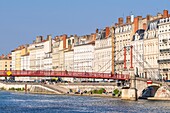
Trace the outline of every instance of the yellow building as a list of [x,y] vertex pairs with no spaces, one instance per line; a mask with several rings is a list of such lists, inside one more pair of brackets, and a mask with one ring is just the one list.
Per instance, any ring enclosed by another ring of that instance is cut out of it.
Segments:
[[12,61],[11,56],[9,53],[6,57],[5,55],[0,56],[0,70],[11,70],[12,68],[12,64],[11,66]]
[[[0,70],[11,70],[12,68],[12,63],[11,54],[9,54],[6,56],[4,55],[0,56]],[[0,79],[6,79],[4,77],[0,77]]]
[[21,45],[23,46],[20,46],[14,50],[10,51],[12,52],[12,70],[21,70],[21,56],[24,52],[24,50],[25,46]]

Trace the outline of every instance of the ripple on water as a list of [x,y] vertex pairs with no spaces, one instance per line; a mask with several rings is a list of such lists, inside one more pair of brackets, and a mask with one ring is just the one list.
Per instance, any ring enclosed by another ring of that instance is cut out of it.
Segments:
[[57,112],[64,113],[62,112],[71,113],[117,113],[129,113],[138,113],[136,112],[143,113],[148,113],[150,112],[155,113],[170,112],[170,102],[168,101],[154,101],[140,100],[136,102],[132,101],[123,101],[119,99],[109,98],[98,98],[94,97],[74,96],[53,95],[40,95],[26,94],[14,93],[4,92],[0,92],[0,113],[45,113],[59,113]]

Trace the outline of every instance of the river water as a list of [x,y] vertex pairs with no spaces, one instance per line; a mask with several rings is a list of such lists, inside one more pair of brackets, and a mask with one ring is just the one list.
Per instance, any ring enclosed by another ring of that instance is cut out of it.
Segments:
[[123,101],[119,99],[111,98],[106,98],[79,96],[75,96],[55,95],[40,95],[32,94],[16,93],[0,91],[0,113],[121,113],[128,113],[126,112],[133,113],[138,113],[136,112],[143,113],[152,113],[170,113],[170,101],[154,101],[140,100],[135,102],[133,101]]

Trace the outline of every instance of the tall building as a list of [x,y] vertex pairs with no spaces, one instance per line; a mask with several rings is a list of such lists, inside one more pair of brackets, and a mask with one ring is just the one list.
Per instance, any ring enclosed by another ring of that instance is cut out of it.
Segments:
[[[125,68],[129,68],[130,66],[130,55],[128,52],[126,56],[127,67],[124,67],[124,47],[130,46],[131,40],[135,30],[137,30],[136,26],[138,25],[134,24],[133,25],[134,19],[134,17],[132,16],[127,16],[126,23],[123,22],[123,18],[118,18],[118,23],[115,24],[114,28],[115,30],[114,35],[113,39],[114,37],[114,47],[113,45],[114,51],[114,65],[115,73],[119,74],[123,74],[122,73],[124,69]],[[128,48],[127,48],[128,49],[127,51],[131,50]]]
[[158,60],[160,72],[159,72],[162,77],[162,79],[166,80],[170,80],[170,15],[169,15],[167,10],[164,10],[162,19],[160,19],[158,26],[159,28],[158,33],[159,45],[158,43],[159,47],[159,56]]
[[[64,52],[64,70],[69,72],[70,71],[74,72],[74,38],[75,37],[71,36],[66,39],[68,40],[66,40],[68,45],[66,46],[68,47]],[[74,78],[64,78],[65,81],[68,81],[73,82],[74,80]]]
[[[95,40],[96,36],[95,38],[96,35],[94,34],[90,34],[92,35],[87,35],[83,36],[75,37],[74,54],[74,72],[82,72],[86,73],[91,72],[91,74],[94,70],[94,54]],[[88,80],[86,79],[77,79],[80,80]]]
[[98,30],[97,28],[96,33],[95,48],[94,68],[94,71],[97,72],[106,73],[110,73],[112,70],[112,46],[110,29],[111,28],[107,27],[106,28],[99,31]]
[[[48,34],[47,39],[44,40],[42,36],[37,36],[36,40],[32,43],[34,44],[30,44],[28,48],[29,49],[30,61],[30,70],[48,70],[46,69],[51,70],[52,68],[52,56],[51,58],[52,50],[52,45],[54,42],[55,41],[51,39],[53,38],[49,35]],[[38,77],[32,79],[39,80],[43,79],[42,77],[36,78]]]
[[159,65],[157,61],[158,59],[159,54],[158,43],[158,29],[159,19],[162,18],[162,14],[158,13],[157,16],[155,16],[147,15],[146,20],[147,18],[147,28],[145,32],[144,39],[144,46],[143,44],[144,52],[144,78],[159,79]]
[[59,65],[60,67],[59,60],[60,62],[59,55],[59,48],[61,41],[60,37],[56,36],[54,40],[55,40],[55,41],[52,47],[52,66],[53,70],[58,71],[60,70]]
[[[52,39],[50,35],[48,35],[46,40],[44,40],[42,36],[37,36],[37,37],[33,44],[30,44],[29,48],[30,58],[30,69],[33,70],[42,70],[46,69],[44,67],[44,59],[46,56],[48,54],[52,52]],[[52,69],[52,64],[51,67]]]
[[133,65],[135,73],[136,76],[140,77],[144,77],[144,58],[143,60],[144,54],[144,50],[143,46],[144,34],[145,30],[144,29],[141,29],[137,30],[133,37],[131,44],[133,47]]
[[68,47],[64,52],[64,70],[70,71],[74,71],[74,38],[75,37],[71,36],[67,38],[67,43],[68,41],[67,45],[68,43]]

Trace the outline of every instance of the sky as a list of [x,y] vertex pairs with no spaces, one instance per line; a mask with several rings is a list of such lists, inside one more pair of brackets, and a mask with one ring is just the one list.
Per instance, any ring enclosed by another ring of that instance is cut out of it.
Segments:
[[40,35],[46,37],[48,34],[52,35],[52,37],[59,36],[63,34],[67,34],[68,36],[76,34],[80,36],[83,35],[90,34],[95,32],[96,28],[101,29],[107,26],[110,26],[117,22],[118,18],[121,17],[127,18],[125,17],[133,13],[136,16],[140,15],[144,17],[148,14],[154,15],[155,16],[158,12],[162,13],[164,9],[170,10],[170,0],[0,0],[0,54],[7,54],[20,45],[27,44],[31,44],[36,37]]

